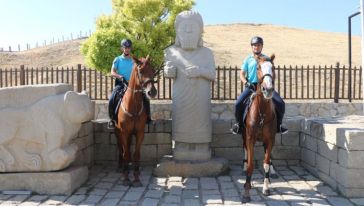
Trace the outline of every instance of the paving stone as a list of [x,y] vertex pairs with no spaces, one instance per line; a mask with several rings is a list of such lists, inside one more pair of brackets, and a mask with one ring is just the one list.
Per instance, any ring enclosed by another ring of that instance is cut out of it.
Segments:
[[146,198],[152,198],[157,199],[162,197],[164,192],[163,190],[150,190],[143,196]]
[[337,196],[338,194],[329,187],[327,186],[319,186],[315,188],[317,189],[317,191],[322,194],[326,196]]
[[228,189],[231,189],[235,188],[234,184],[231,182],[222,182],[221,181],[220,186],[222,190]]
[[105,198],[113,198],[120,199],[125,193],[125,191],[110,191],[106,193]]
[[124,201],[135,202],[133,201],[138,201],[143,194],[142,192],[132,192],[128,191],[125,195],[122,200]]
[[202,190],[202,195],[220,195],[221,194],[220,191],[216,188],[217,189],[209,190]]
[[221,196],[222,195],[203,195],[202,198],[203,203],[206,204],[222,204],[223,202]]
[[87,197],[87,199],[82,202],[87,203],[91,203],[95,204],[99,202],[103,197],[104,196],[93,195],[91,195]]
[[181,196],[175,195],[167,195],[166,197],[165,195],[164,202],[165,203],[171,203],[180,204],[181,200]]
[[349,200],[344,198],[338,197],[328,197],[327,200],[334,206],[354,206]]
[[12,198],[12,195],[8,195],[0,194],[0,204],[3,200],[4,201],[10,198],[11,196]]
[[155,199],[148,198],[144,199],[141,205],[144,206],[157,206],[159,201],[159,199]]
[[115,198],[105,198],[105,200],[104,198],[100,204],[100,206],[116,206],[120,200],[121,199]]
[[108,190],[104,189],[95,188],[88,193],[91,195],[95,195],[102,196],[106,194]]
[[199,181],[197,178],[186,178],[183,183],[184,183],[185,189],[198,189]]
[[267,206],[289,206],[289,204],[287,202],[283,201],[268,201],[266,202]]
[[65,202],[67,204],[76,205],[82,202],[86,197],[86,195],[73,195],[69,197]]
[[95,187],[96,188],[107,189],[111,189],[113,187],[113,183],[107,182],[100,182],[96,184]]
[[183,190],[182,194],[182,198],[185,199],[196,199],[200,197],[199,191],[197,190]]
[[224,205],[232,205],[241,204],[241,198],[238,196],[231,196],[229,197],[224,197]]
[[15,196],[14,196],[10,198],[3,202],[1,203],[5,205],[9,204],[10,205],[19,204],[24,201],[31,196],[27,195],[17,195]]
[[364,204],[364,198],[351,198],[350,201],[351,201],[357,205],[363,206]]
[[225,197],[231,197],[238,196],[238,193],[236,189],[223,189],[225,190],[221,190],[222,195]]
[[123,200],[119,202],[118,205],[119,206],[137,206],[138,202],[136,201],[127,201]]
[[185,206],[200,206],[201,205],[199,200],[197,199],[184,199],[183,202]]
[[179,195],[179,197],[182,193],[182,188],[180,187],[173,187],[171,188],[170,189],[169,194],[172,195]]
[[56,196],[52,196],[47,199],[49,200],[47,200],[42,204],[47,205],[55,205],[63,203],[68,197],[69,196],[58,196],[54,195]]

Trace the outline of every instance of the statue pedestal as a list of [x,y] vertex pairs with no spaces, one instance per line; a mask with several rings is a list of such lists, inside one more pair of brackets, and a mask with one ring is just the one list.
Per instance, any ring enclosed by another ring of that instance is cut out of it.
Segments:
[[87,166],[72,166],[68,168],[63,170],[51,172],[36,172],[0,173],[0,190],[27,190],[41,194],[56,195],[71,195],[74,190],[78,188],[87,180],[88,176],[88,170]]
[[222,175],[228,172],[229,167],[228,166],[228,160],[221,158],[212,158],[208,160],[201,161],[175,160],[172,156],[168,155],[163,157],[160,163],[154,168],[153,175],[160,177],[174,176],[191,177],[196,177],[217,176]]

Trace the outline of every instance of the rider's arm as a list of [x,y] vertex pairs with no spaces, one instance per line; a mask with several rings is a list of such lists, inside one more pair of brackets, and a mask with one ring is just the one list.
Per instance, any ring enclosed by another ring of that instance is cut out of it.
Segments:
[[118,59],[116,58],[115,58],[112,65],[110,75],[115,78],[120,79],[124,78],[123,77],[123,76],[118,73],[116,67]]
[[247,81],[246,76],[246,72],[243,70],[241,70],[240,75],[240,80],[245,84]]
[[123,76],[117,73],[117,71],[113,66],[111,69],[111,76],[116,78],[119,79],[123,78]]

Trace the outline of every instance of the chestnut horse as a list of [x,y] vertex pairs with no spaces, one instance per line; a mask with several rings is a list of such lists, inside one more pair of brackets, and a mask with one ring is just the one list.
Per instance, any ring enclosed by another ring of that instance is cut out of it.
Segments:
[[[144,131],[147,119],[147,116],[143,101],[143,92],[147,98],[154,98],[158,92],[154,86],[154,77],[155,71],[151,65],[150,66],[149,56],[146,58],[137,59],[133,56],[134,64],[131,75],[126,92],[125,93],[118,111],[118,121],[116,125],[115,132],[116,133],[119,150],[119,168],[122,167],[123,179],[123,185],[127,186],[131,185],[137,187],[142,185],[139,177],[140,173],[139,171],[140,151],[144,136]],[[134,179],[132,183],[129,178],[129,165],[131,162],[130,148],[132,135],[135,135],[136,139],[135,144],[135,149],[133,157],[134,175]]]
[[244,191],[243,202],[249,202],[250,200],[251,179],[253,171],[253,155],[255,142],[259,141],[263,142],[264,149],[265,153],[263,166],[265,174],[263,189],[263,195],[269,195],[269,190],[268,186],[269,180],[269,176],[270,156],[275,140],[276,128],[277,121],[274,106],[272,99],[274,88],[274,78],[275,78],[273,61],[275,57],[273,54],[270,58],[261,57],[257,59],[258,65],[257,71],[258,81],[256,92],[252,94],[251,98],[253,98],[252,102],[246,117],[245,127],[242,135],[243,137],[243,145],[247,154],[247,164],[246,181],[244,185],[245,193]]

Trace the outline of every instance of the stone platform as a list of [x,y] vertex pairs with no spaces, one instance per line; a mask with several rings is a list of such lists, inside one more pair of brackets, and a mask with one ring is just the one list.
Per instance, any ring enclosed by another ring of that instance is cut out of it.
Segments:
[[0,190],[26,190],[40,194],[61,195],[69,195],[82,185],[88,178],[88,168],[84,166],[80,167],[74,166],[60,171],[50,172],[38,172],[16,173],[1,173],[0,178]]
[[301,138],[301,164],[307,169],[335,189],[339,191],[344,195],[348,197],[364,197],[364,116],[358,116],[352,115],[352,116],[332,118],[316,118],[311,120],[307,119]]

